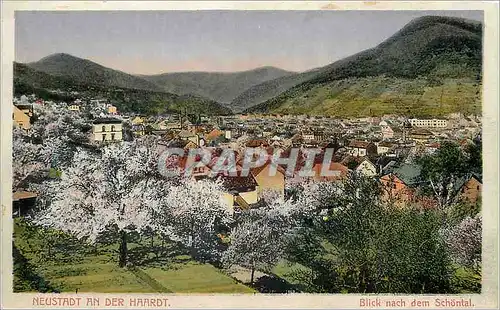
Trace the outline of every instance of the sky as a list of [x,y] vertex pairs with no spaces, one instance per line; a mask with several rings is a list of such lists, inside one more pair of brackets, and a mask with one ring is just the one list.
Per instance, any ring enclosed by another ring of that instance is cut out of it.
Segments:
[[107,67],[134,74],[153,74],[190,71],[215,71],[222,72],[241,71],[264,66],[273,66],[292,71],[303,71],[325,65],[381,43],[413,19],[424,15],[437,15],[454,16],[483,21],[483,11],[17,11],[15,17],[15,60],[22,63],[35,61],[54,53],[66,53],[91,60]]

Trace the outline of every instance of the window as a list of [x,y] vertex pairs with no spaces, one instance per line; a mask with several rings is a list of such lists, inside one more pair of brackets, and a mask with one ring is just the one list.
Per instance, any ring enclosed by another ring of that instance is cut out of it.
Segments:
[[115,138],[115,133],[111,133],[111,140],[113,140],[114,142]]
[[480,190],[480,186],[478,184],[477,188],[478,192]]
[[102,141],[105,141],[106,137],[106,134],[102,134]]
[[102,127],[102,132],[105,132],[106,131],[105,126],[104,124]]
[[114,132],[115,131],[115,127],[113,124],[111,127],[111,131]]

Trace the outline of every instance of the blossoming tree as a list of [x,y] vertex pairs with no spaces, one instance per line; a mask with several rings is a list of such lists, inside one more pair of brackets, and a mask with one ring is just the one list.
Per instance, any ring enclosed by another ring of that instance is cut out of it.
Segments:
[[105,147],[97,154],[82,150],[76,153],[71,165],[63,172],[60,180],[52,181],[47,184],[45,196],[50,196],[49,203],[34,219],[35,224],[56,228],[73,234],[80,238],[85,238],[92,243],[96,241],[100,234],[111,229],[117,229],[120,237],[119,244],[119,265],[123,268],[127,263],[127,233],[134,231],[141,232],[150,226],[152,219],[149,204],[159,199],[162,190],[168,188],[168,181],[161,178],[154,169],[157,156],[156,149],[152,146],[153,142],[149,138],[128,143],[116,144]]
[[222,249],[218,235],[225,232],[232,218],[230,209],[223,199],[223,188],[219,182],[208,180],[202,180],[198,181],[190,179],[184,179],[169,187],[168,191],[164,192],[164,195],[151,204],[155,215],[153,222],[156,230],[176,241],[180,242],[191,250],[191,254],[214,261],[217,261],[220,257]]

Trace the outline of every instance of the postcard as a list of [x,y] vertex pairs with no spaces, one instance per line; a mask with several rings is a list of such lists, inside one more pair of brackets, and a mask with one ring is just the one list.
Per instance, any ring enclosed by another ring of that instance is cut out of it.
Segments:
[[498,308],[498,2],[474,1],[371,2],[279,1],[2,1],[1,197],[2,201],[2,309],[243,308],[388,308],[451,309]]

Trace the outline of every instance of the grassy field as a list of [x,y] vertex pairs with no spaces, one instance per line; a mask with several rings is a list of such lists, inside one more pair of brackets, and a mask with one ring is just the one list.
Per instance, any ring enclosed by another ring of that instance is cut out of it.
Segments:
[[60,292],[65,292],[140,293],[170,292],[177,293],[252,293],[256,291],[238,282],[210,264],[197,262],[174,246],[165,243],[162,249],[159,241],[154,239],[152,244],[150,239],[136,240],[129,244],[130,257],[137,259],[140,252],[142,260],[150,262],[133,268],[119,268],[117,262],[117,244],[100,245],[96,247],[85,245],[78,241],[60,233],[34,228],[17,219],[14,228],[14,244],[19,251],[29,262],[39,276],[48,281],[51,287]]
[[[43,287],[50,287],[53,291],[64,292],[137,293],[254,293],[258,291],[280,293],[289,291],[308,292],[307,288],[294,277],[295,271],[307,271],[307,267],[284,260],[278,263],[270,272],[271,277],[257,279],[255,289],[238,282],[226,273],[210,264],[198,262],[191,258],[185,250],[175,244],[162,242],[158,238],[140,237],[131,238],[129,245],[129,261],[135,263],[127,268],[118,267],[117,244],[113,243],[90,246],[61,233],[33,227],[17,219],[14,226],[14,248],[21,254],[21,258],[15,256],[14,285],[16,292],[39,290],[37,284],[43,279]],[[470,270],[455,265],[452,280],[453,291],[464,293],[475,293],[481,290],[481,277]],[[22,272],[29,268],[29,273]],[[326,242],[324,248],[329,248]],[[28,262],[23,265],[22,260]],[[35,283],[30,285],[25,283]]]

